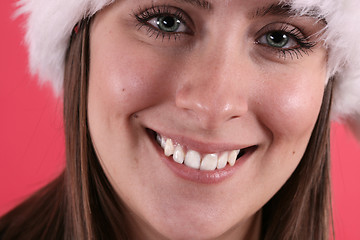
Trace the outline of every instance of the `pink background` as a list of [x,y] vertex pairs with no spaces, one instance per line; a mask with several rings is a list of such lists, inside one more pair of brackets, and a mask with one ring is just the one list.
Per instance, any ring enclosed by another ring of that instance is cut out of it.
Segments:
[[[0,123],[0,216],[22,201],[30,194],[44,185],[59,174],[64,167],[65,154],[62,115],[62,101],[53,97],[50,86],[46,84],[39,87],[36,77],[30,77],[27,65],[27,57],[22,38],[24,32],[20,26],[24,19],[22,18],[14,20],[10,18],[14,8],[10,0],[0,0],[0,31],[1,35],[0,42]],[[333,124],[331,138],[333,197],[333,204],[336,239],[345,240],[360,239],[360,222],[358,218],[360,214],[360,146],[355,140],[349,131],[339,124]]]

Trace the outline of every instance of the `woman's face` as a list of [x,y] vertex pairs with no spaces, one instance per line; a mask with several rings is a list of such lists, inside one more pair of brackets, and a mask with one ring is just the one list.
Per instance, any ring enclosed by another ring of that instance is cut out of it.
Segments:
[[[326,52],[320,43],[316,44],[315,33],[323,27],[321,22],[309,16],[291,17],[286,7],[278,8],[276,2],[267,0],[257,1],[233,0],[204,2],[200,0],[122,0],[99,12],[92,24],[90,36],[90,69],[88,101],[88,119],[92,140],[100,162],[113,186],[131,213],[136,224],[136,231],[146,239],[160,239],[164,237],[171,239],[232,239],[247,238],[259,228],[259,210],[283,185],[296,168],[305,150],[320,109],[325,85],[326,71]],[[163,147],[158,142],[162,137]]]

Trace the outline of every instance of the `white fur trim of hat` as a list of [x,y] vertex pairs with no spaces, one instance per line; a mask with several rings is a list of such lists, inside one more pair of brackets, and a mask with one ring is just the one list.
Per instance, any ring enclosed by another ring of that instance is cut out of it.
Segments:
[[[328,64],[328,77],[335,77],[334,100],[332,108],[332,119],[348,122],[360,140],[360,46],[359,42],[360,36],[360,0],[281,0],[290,4],[297,13],[305,14],[316,9],[316,14],[325,19],[327,23],[324,36],[324,41],[329,53]],[[32,74],[37,74],[41,82],[50,81],[56,94],[61,92],[63,85],[65,55],[74,26],[81,20],[91,16],[106,6],[114,2],[116,0],[19,0],[17,15],[27,15],[25,40],[28,46],[30,70]]]

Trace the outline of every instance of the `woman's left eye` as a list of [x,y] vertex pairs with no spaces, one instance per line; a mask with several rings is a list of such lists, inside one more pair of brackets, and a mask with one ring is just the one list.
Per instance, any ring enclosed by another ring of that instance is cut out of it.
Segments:
[[258,43],[272,47],[282,49],[288,49],[297,47],[299,45],[297,41],[291,36],[290,37],[288,33],[281,31],[273,31],[265,34],[260,37],[257,41]]
[[181,21],[180,19],[175,16],[169,15],[165,15],[163,16],[159,16],[152,18],[149,20],[148,21],[149,24],[158,29],[164,32],[169,32],[167,33],[175,32],[173,33],[180,32],[187,32],[187,28],[186,24]]
[[268,53],[269,51],[271,57],[274,51],[280,54],[279,57],[285,58],[289,56],[293,59],[294,57],[298,58],[303,56],[303,54],[308,55],[308,52],[311,51],[314,46],[316,46],[316,41],[311,41],[311,38],[306,35],[298,28],[292,25],[284,23],[270,23],[264,27],[258,32],[258,36],[255,42],[261,46],[265,46]]

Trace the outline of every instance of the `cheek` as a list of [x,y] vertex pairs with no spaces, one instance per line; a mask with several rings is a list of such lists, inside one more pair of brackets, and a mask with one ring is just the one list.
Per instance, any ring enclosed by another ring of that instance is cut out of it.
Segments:
[[[143,47],[139,47],[137,43],[126,39],[116,38],[117,40],[107,41],[107,44],[99,44],[96,38],[91,41],[92,45],[97,46],[91,48],[90,77],[89,101],[96,99],[98,103],[103,106],[110,107],[112,112],[124,115],[129,115],[134,113],[158,102],[165,97],[171,88],[170,71],[167,67],[168,59],[162,57],[161,59],[156,52]],[[105,38],[113,38],[111,31]]]
[[256,101],[260,110],[259,114],[263,123],[270,131],[275,140],[278,138],[287,141],[293,141],[293,139],[304,137],[308,138],[315,124],[321,105],[323,96],[325,75],[323,71],[310,71],[306,72],[302,71],[279,75],[269,76],[271,80],[267,80],[260,91],[262,93],[261,97],[262,101]]

